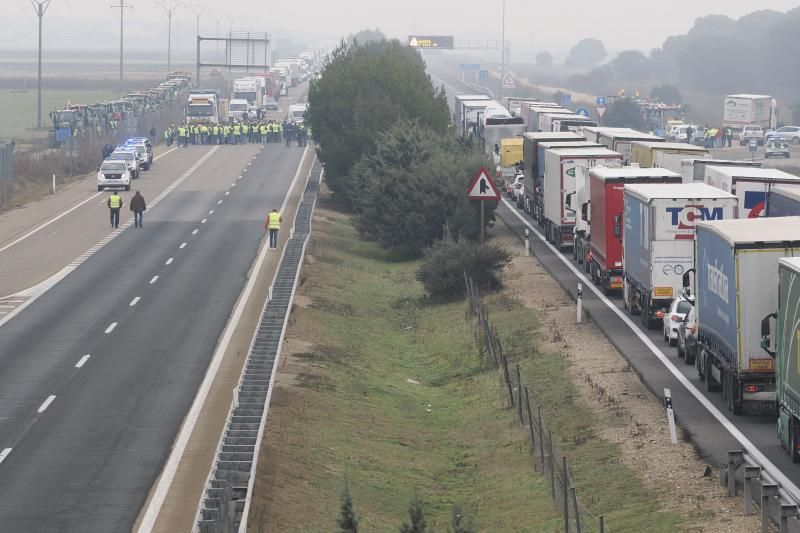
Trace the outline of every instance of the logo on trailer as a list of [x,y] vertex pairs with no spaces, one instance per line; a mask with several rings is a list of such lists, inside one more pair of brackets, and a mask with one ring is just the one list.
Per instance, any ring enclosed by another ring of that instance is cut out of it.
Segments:
[[571,167],[565,171],[566,175],[567,175],[574,178],[576,175],[576,169],[575,167]]
[[764,210],[766,199],[766,192],[760,191],[745,191],[744,200],[744,207],[748,210],[748,214],[747,218],[759,218]]
[[680,232],[675,235],[675,239],[693,239],[693,235],[689,232],[695,229],[697,221],[705,221],[722,220],[724,217],[722,207],[718,207],[708,208],[702,205],[688,205],[684,207],[667,207],[666,210],[671,216],[671,225]]
[[725,304],[729,303],[729,298],[728,294],[729,284],[728,276],[724,271],[723,266],[718,267],[716,261],[714,265],[708,264],[706,265],[708,285],[708,290],[720,298]]

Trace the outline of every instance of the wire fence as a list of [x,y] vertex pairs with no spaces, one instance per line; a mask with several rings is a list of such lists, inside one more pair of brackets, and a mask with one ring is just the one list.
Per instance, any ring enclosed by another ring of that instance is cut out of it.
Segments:
[[468,314],[476,320],[475,340],[480,349],[481,358],[499,371],[510,407],[514,409],[516,418],[528,437],[535,469],[543,475],[548,482],[551,496],[563,515],[565,533],[608,533],[612,531],[606,527],[604,517],[594,515],[579,500],[570,473],[567,457],[559,452],[554,443],[553,431],[547,427],[542,412],[542,408],[522,379],[519,364],[509,369],[509,361],[496,329],[489,319],[488,310],[481,300],[479,289],[473,280],[466,273],[464,274],[469,304]]

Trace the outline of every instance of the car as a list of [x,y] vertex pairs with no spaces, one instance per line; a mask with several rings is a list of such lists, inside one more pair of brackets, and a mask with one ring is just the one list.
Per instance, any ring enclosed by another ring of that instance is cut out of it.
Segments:
[[676,346],[678,357],[684,359],[685,364],[690,365],[695,363],[697,354],[697,322],[695,306],[692,306],[681,323],[678,328],[678,334]]
[[683,296],[674,299],[667,314],[663,317],[663,335],[664,341],[669,343],[670,346],[674,346],[677,342],[678,328],[686,315],[693,306],[691,301]]
[[128,169],[132,178],[136,180],[139,176],[139,161],[134,150],[128,149],[116,148],[106,159],[106,161],[111,160],[120,160],[125,161],[128,166]]
[[151,166],[153,157],[151,151],[148,151],[147,146],[144,142],[137,140],[127,140],[125,146],[135,150],[141,165],[144,170],[149,170]]
[[800,126],[784,126],[776,130],[770,131],[765,134],[765,139],[768,143],[772,139],[797,145],[800,144]]
[[789,158],[790,154],[789,145],[785,142],[780,141],[776,139],[768,141],[765,147],[765,151],[764,155],[765,159],[773,157],[782,157]]
[[118,189],[122,188],[126,191],[130,191],[131,174],[127,162],[123,160],[104,160],[97,169],[97,190],[102,191],[107,188]]
[[755,140],[759,146],[764,144],[764,133],[762,127],[757,125],[745,125],[739,135],[740,146],[744,146]]
[[277,102],[274,98],[270,97],[266,97],[263,104],[263,108],[268,111],[278,111],[279,107]]

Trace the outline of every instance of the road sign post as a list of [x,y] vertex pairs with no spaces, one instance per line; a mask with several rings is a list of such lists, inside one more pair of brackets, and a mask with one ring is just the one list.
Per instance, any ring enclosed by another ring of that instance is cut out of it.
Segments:
[[482,166],[468,188],[467,195],[470,200],[478,200],[481,202],[480,207],[480,242],[484,243],[485,213],[485,200],[494,200],[496,201],[500,199],[500,194],[492,180],[487,169]]

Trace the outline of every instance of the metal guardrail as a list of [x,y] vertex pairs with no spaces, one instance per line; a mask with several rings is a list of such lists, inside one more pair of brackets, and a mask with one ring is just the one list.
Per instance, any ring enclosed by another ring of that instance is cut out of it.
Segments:
[[259,451],[261,445],[279,357],[294,294],[310,230],[311,218],[316,202],[323,170],[319,162],[315,160],[287,242],[283,250],[279,266],[269,290],[269,296],[263,308],[260,321],[252,339],[248,355],[238,384],[233,391],[233,398],[223,434],[220,439],[204,492],[198,505],[193,532],[198,533],[221,533],[246,532]]

